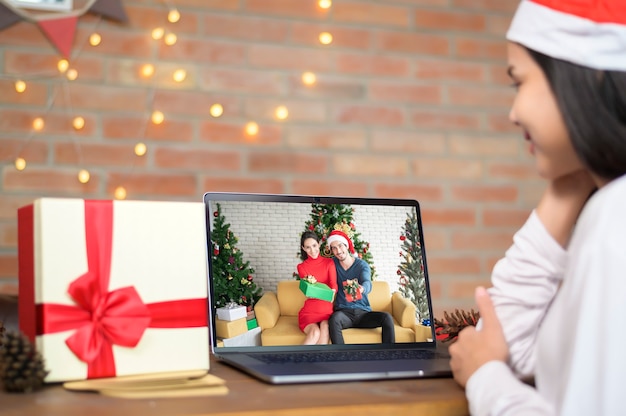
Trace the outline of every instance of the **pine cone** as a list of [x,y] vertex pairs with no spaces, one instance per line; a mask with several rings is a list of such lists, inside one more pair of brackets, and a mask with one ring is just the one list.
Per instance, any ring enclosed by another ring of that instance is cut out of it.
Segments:
[[27,337],[17,331],[10,330],[5,333],[3,345],[0,349],[0,380],[5,391],[12,392],[31,392],[40,389],[43,385],[43,380],[48,373],[44,367],[44,362],[42,357],[35,349]]
[[444,310],[444,319],[440,320],[436,318],[434,320],[436,328],[436,333],[440,335],[445,335],[447,336],[441,340],[444,342],[448,342],[454,340],[462,329],[468,326],[475,326],[480,317],[478,312],[473,309],[469,312],[463,310],[455,309],[455,312],[450,315]]

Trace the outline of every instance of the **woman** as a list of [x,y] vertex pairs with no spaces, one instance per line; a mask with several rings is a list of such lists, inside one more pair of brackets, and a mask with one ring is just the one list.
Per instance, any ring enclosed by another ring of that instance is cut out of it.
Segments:
[[[586,1],[574,0],[524,0],[520,5],[507,35],[509,72],[517,91],[510,113],[510,121],[522,128],[539,173],[548,183],[542,198],[526,223],[515,235],[513,245],[496,265],[492,275],[492,289],[476,289],[476,300],[481,316],[478,328],[465,328],[450,349],[454,378],[465,387],[472,415],[530,414],[535,415],[566,414],[624,414],[623,381],[626,371],[626,357],[622,351],[626,342],[624,331],[615,325],[626,312],[626,105],[626,4],[621,0]],[[518,379],[534,377],[534,388]]]
[[[316,233],[309,231],[305,231],[301,237],[301,257],[304,261],[297,266],[297,270],[301,279],[312,276],[317,282],[326,284],[336,292],[337,290],[337,279],[335,266],[332,259],[320,256],[320,240]],[[312,298],[307,298],[299,313],[298,317],[300,329],[305,333],[306,337],[304,341],[304,345],[321,344],[328,344],[329,340],[329,335],[328,320],[333,311],[333,303],[328,301]]]

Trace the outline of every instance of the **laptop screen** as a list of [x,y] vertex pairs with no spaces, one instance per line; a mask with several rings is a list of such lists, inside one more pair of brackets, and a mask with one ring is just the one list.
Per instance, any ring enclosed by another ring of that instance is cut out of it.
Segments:
[[[299,267],[309,256],[301,245],[303,234],[317,236],[320,256],[333,260],[333,253],[326,241],[333,230],[339,230],[349,237],[357,257],[367,264],[371,278],[371,291],[365,295],[372,311],[387,312],[394,320],[394,343],[405,345],[433,341],[434,333],[431,326],[432,308],[419,204],[415,200],[223,193],[206,193],[204,199],[206,208],[211,317],[214,348],[253,347],[290,347],[304,344],[306,337],[300,326],[299,315],[307,299],[319,299],[330,307],[337,301],[339,291],[343,291],[342,298],[352,301],[363,296],[340,281],[334,293],[311,276],[305,275]],[[381,344],[382,328],[352,329],[343,329],[345,344]],[[331,260],[330,265],[339,266]]]

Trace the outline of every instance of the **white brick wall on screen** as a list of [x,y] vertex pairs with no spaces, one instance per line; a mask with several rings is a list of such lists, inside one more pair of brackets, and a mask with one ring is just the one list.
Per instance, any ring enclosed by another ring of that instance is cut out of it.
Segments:
[[[228,201],[220,202],[223,214],[232,231],[238,239],[237,247],[243,254],[244,261],[249,261],[255,272],[254,276],[256,284],[266,291],[275,291],[278,281],[292,278],[300,259],[299,254],[300,235],[303,231],[305,222],[310,219],[311,204]],[[404,207],[353,205],[354,211],[353,220],[362,240],[370,243],[370,247],[377,273],[376,279],[388,281],[392,292],[397,291],[399,278],[397,271],[400,260],[401,242],[400,237],[409,209]]]

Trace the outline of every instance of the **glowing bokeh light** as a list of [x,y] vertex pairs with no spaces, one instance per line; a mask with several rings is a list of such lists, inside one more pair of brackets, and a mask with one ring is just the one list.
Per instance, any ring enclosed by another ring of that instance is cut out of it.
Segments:
[[319,36],[319,40],[321,44],[326,45],[332,43],[333,39],[332,35],[330,33],[326,32],[322,32]]
[[135,145],[134,151],[137,156],[142,156],[146,154],[147,150],[147,146],[143,143],[140,142]]
[[20,157],[17,157],[15,161],[15,166],[17,170],[21,171],[25,169],[26,167],[26,160]]
[[79,182],[84,184],[90,181],[90,174],[87,170],[83,169],[81,170],[80,170],[78,174],[78,178]]
[[210,108],[210,114],[214,117],[216,118],[221,116],[223,113],[223,106],[220,104],[213,104]]

